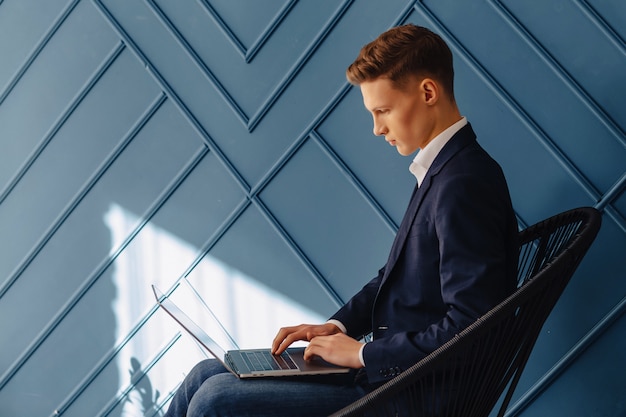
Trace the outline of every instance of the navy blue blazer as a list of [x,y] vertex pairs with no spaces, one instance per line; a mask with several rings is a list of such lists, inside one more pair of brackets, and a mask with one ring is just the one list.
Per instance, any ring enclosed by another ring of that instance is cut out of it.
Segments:
[[365,345],[363,353],[369,384],[376,384],[386,381],[424,357],[447,341],[509,295],[515,289],[518,252],[517,236],[518,230],[506,182],[501,168],[480,146],[469,123],[455,134],[436,157],[419,188],[415,189],[391,249],[387,263],[372,280],[332,317],[345,325],[350,336],[357,338],[372,333],[374,339]]

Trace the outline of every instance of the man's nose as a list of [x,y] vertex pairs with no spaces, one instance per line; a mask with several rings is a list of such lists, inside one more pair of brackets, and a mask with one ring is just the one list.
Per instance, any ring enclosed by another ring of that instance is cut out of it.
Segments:
[[373,131],[374,135],[379,136],[385,135],[386,133],[386,129],[383,124],[375,120],[374,119],[374,124]]

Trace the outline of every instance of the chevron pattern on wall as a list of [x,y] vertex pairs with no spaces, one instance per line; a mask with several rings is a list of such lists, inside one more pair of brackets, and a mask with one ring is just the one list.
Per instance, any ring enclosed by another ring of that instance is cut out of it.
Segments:
[[504,167],[521,228],[568,208],[587,205],[602,209],[605,219],[598,239],[545,326],[508,415],[620,415],[626,411],[624,347],[626,299],[626,113],[626,6],[616,1],[587,0],[527,2],[496,0],[460,3],[453,0],[263,0],[0,0],[0,295],[0,416],[95,416],[160,415],[187,371],[207,354],[157,307],[149,286],[156,283],[225,346],[256,347],[269,344],[279,326],[324,320],[373,276],[383,264],[413,186],[409,162],[372,134],[372,123],[361,102],[360,91],[347,83],[343,73],[363,45],[391,26],[409,22],[426,26],[443,35],[455,55],[457,102],[478,133],[479,141]]

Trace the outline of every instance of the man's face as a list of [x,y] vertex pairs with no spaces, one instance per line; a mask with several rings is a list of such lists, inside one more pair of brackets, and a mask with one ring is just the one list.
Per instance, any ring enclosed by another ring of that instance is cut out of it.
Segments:
[[428,91],[427,80],[419,81],[415,78],[411,77],[403,89],[396,88],[390,80],[384,77],[380,77],[371,81],[367,81],[360,84],[361,91],[365,107],[372,114],[374,125],[373,131],[375,135],[384,137],[389,144],[396,147],[397,151],[402,155],[407,156],[424,147],[434,138],[433,132],[435,125],[435,120],[430,103],[431,98]]

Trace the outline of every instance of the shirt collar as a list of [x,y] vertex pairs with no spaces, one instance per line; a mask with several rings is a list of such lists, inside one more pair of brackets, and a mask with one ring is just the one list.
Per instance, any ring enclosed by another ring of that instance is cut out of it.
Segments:
[[418,183],[418,186],[420,186],[425,177],[428,170],[441,150],[454,135],[462,128],[467,125],[467,121],[466,117],[462,117],[459,121],[450,126],[438,135],[432,140],[422,149],[418,152],[410,166],[409,170],[415,177]]

